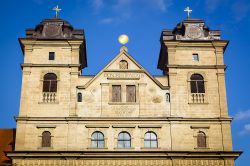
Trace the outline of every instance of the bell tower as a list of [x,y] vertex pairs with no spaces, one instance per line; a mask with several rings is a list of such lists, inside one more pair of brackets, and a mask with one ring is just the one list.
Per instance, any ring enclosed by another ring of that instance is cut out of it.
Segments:
[[[78,77],[81,73],[82,69],[87,66],[86,47],[86,43],[83,29],[76,29],[68,22],[59,18],[43,19],[35,28],[26,29],[26,37],[18,39],[20,43],[24,56],[24,62],[22,66],[23,75],[19,117],[17,119],[17,134],[18,138],[22,138],[25,129],[25,125],[21,123],[23,117],[37,117],[41,118],[52,117],[64,117],[75,116],[76,87],[78,81]],[[18,149],[22,149],[22,140],[17,138],[16,147]]]
[[178,24],[175,28],[170,30],[168,29],[162,31],[160,40],[161,42],[161,47],[158,64],[158,68],[162,70],[164,74],[168,76],[170,89],[171,101],[171,116],[181,118],[191,118],[198,121],[205,121],[205,119],[210,119],[209,123],[216,122],[221,123],[222,139],[223,150],[232,150],[230,123],[231,119],[228,115],[225,82],[225,74],[226,66],[223,61],[224,53],[229,42],[229,41],[221,39],[221,32],[217,30],[212,30],[208,28],[203,20],[190,18]]

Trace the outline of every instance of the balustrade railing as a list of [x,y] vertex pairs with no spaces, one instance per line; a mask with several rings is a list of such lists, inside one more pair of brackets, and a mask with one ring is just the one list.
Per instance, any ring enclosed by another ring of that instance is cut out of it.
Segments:
[[47,103],[51,103],[56,102],[56,92],[43,92],[43,102]]
[[206,98],[205,93],[191,93],[191,102],[194,103],[205,103],[206,100],[205,96]]

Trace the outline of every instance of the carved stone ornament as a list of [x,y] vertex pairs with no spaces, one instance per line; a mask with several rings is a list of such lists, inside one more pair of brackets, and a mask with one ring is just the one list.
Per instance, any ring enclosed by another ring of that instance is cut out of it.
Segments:
[[125,70],[123,69],[128,69],[128,62],[124,60],[121,60],[119,64],[119,68]]
[[189,20],[185,20],[177,25],[173,30],[164,30],[162,36],[164,40],[220,40],[221,33],[217,30],[210,30],[209,27],[206,26],[204,21],[203,20],[195,19],[187,19]]
[[202,37],[203,32],[202,28],[200,28],[199,24],[190,24],[186,26],[186,30],[185,35],[188,37],[192,39],[198,39]]
[[44,27],[43,32],[43,36],[46,37],[53,38],[61,36],[62,32],[62,24],[54,23],[47,23]]

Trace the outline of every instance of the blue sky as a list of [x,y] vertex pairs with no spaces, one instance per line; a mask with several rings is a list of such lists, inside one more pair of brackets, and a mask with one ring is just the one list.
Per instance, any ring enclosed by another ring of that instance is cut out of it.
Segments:
[[127,44],[130,54],[149,71],[152,75],[160,75],[161,71],[156,69],[160,45],[159,40],[162,29],[168,28],[172,28],[179,22],[186,18],[186,14],[182,11],[186,6],[190,6],[193,10],[192,17],[204,19],[207,25],[212,29],[221,29],[223,38],[231,41],[225,55],[225,62],[228,66],[226,73],[227,94],[229,114],[234,118],[232,125],[233,142],[235,150],[243,150],[244,154],[236,161],[236,166],[246,166],[250,157],[250,90],[249,86],[250,78],[250,57],[249,53],[250,46],[249,41],[250,35],[249,31],[250,21],[250,0],[141,0],[54,0],[1,0],[0,11],[1,24],[0,29],[0,46],[2,62],[0,66],[1,82],[0,90],[3,92],[0,98],[1,104],[0,127],[8,128],[15,127],[15,122],[13,116],[18,116],[21,86],[21,70],[20,65],[23,61],[23,56],[17,38],[25,36],[25,29],[36,25],[44,18],[54,17],[54,13],[51,9],[57,4],[63,9],[59,17],[66,19],[76,28],[84,28],[87,41],[88,68],[84,69],[83,73],[89,75],[95,74],[103,68],[119,51],[120,45],[117,41],[119,35],[125,33],[130,37],[130,42]]

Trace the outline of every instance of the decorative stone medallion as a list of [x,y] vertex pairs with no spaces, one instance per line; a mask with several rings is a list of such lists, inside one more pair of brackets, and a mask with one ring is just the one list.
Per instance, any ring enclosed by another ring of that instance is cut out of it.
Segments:
[[197,39],[202,37],[202,32],[203,32],[201,28],[200,29],[199,25],[195,24],[191,25],[193,24],[189,24],[186,28],[186,36],[192,39]]
[[60,36],[62,32],[62,29],[60,24],[53,23],[49,23],[45,25],[44,30],[44,36],[52,38]]

